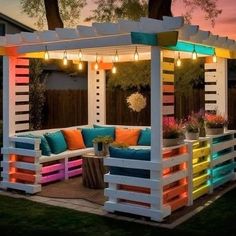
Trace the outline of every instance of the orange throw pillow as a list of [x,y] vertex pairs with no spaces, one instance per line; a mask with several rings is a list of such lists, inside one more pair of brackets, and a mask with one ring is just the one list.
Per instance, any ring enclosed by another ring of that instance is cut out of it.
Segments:
[[81,149],[85,148],[85,146],[82,135],[81,131],[76,129],[75,130],[71,130],[69,129],[67,130],[62,130],[62,132],[64,136],[67,143],[68,149],[71,150]]
[[139,138],[140,133],[140,129],[136,129],[122,128],[116,128],[115,137],[115,142],[120,143],[124,143],[130,146],[136,146]]

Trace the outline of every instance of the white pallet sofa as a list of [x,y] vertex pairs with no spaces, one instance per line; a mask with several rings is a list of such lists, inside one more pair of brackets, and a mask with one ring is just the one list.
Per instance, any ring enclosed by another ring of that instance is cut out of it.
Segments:
[[[22,190],[28,193],[33,194],[41,191],[42,185],[58,180],[64,180],[74,176],[82,175],[82,160],[81,155],[93,151],[93,148],[87,148],[75,150],[67,150],[64,152],[57,154],[52,154],[49,156],[43,156],[40,149],[41,138],[37,138],[19,137],[22,135],[32,134],[37,136],[61,130],[62,129],[49,129],[47,130],[39,130],[19,133],[9,138],[10,142],[10,147],[2,148],[3,159],[2,164],[3,169],[1,187],[5,189],[13,189]],[[33,145],[33,150],[17,148],[15,146],[17,142]],[[76,126],[72,127],[62,128],[64,129],[73,129],[89,127],[90,126]]]

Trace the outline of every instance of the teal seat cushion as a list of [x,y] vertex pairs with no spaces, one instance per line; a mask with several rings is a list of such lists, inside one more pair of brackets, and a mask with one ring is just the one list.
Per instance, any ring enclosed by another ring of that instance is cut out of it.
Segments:
[[[150,161],[150,153],[151,153],[150,149],[137,149],[123,148],[119,148],[111,147],[110,145],[109,149],[110,157],[115,158],[127,159],[136,160]],[[120,175],[136,177],[141,178],[150,178],[150,172],[149,170],[137,169],[132,168],[114,167],[110,167],[110,174],[116,175]]]
[[58,154],[67,150],[67,144],[63,135],[61,131],[59,131],[52,133],[48,133],[44,134],[44,136],[46,139],[50,147],[52,153],[54,154]]
[[138,142],[138,145],[145,146],[151,146],[151,129],[149,128],[145,128],[147,129],[141,130]]
[[[35,138],[39,138],[41,139],[40,146],[40,150],[42,151],[42,155],[46,156],[50,156],[51,154],[51,150],[47,141],[45,137],[43,136],[30,134],[27,134],[23,135],[16,135],[19,137]],[[16,142],[15,147],[17,148],[28,149],[32,150],[34,149],[34,145],[32,144],[25,143],[21,142]]]
[[114,141],[115,132],[115,128],[113,127],[106,127],[104,128],[83,128],[82,131],[83,139],[86,147],[93,147],[93,139],[94,139],[99,136],[111,136],[113,139]]

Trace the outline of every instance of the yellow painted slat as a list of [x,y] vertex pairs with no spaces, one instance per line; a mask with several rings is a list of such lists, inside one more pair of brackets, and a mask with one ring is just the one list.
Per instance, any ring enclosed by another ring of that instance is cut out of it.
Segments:
[[166,62],[162,62],[162,69],[168,71],[174,71],[174,63]]
[[232,55],[231,54],[229,50],[221,48],[216,48],[215,51],[217,57],[227,58],[231,58]]
[[193,200],[197,199],[198,198],[203,195],[208,193],[210,188],[209,185],[205,185],[203,186],[198,189],[194,191],[193,192]]
[[1,47],[0,48],[0,54],[1,56],[6,55],[6,53],[5,48]]
[[209,168],[210,162],[211,161],[206,161],[201,163],[200,163],[193,166],[193,174],[197,173],[208,168]]
[[24,57],[31,58],[44,58],[44,52],[33,52],[31,53],[26,53],[22,56]]
[[205,174],[198,177],[194,178],[193,179],[193,187],[195,188],[200,185],[207,181],[209,178],[209,174]]
[[162,74],[163,82],[174,82],[174,74],[168,74],[164,73]]
[[197,158],[209,155],[210,153],[210,148],[208,147],[201,147],[203,148],[194,149],[193,152],[193,159],[196,158]]

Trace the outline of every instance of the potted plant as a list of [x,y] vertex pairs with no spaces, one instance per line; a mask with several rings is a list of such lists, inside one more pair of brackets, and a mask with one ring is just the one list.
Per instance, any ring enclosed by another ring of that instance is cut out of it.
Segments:
[[93,139],[93,143],[95,155],[100,156],[104,156],[108,155],[109,149],[109,144],[113,142],[113,138],[110,136],[97,136],[97,137]]
[[227,124],[227,119],[223,116],[220,114],[206,114],[205,117],[206,131],[207,135],[212,135],[223,134],[224,132],[224,128]]
[[183,143],[184,137],[184,131],[182,123],[179,123],[177,122],[173,119],[164,119],[163,126],[163,146],[166,147],[178,145],[182,143]]
[[197,115],[196,114],[192,114],[192,115],[188,117],[187,121],[185,123],[186,134],[185,132],[186,139],[191,140],[198,140],[199,138],[199,132],[200,126]]

